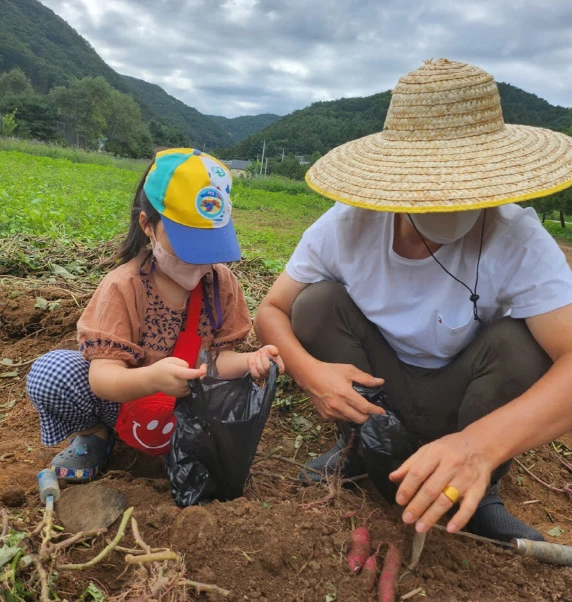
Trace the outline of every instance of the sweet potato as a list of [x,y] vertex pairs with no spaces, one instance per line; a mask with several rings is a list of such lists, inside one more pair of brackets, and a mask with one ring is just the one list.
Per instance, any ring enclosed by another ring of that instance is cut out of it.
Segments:
[[370,553],[370,535],[368,529],[364,527],[358,527],[351,533],[352,544],[348,553],[347,558],[350,568],[354,574],[358,574],[361,569],[367,560]]
[[383,565],[378,588],[378,602],[395,602],[396,597],[395,588],[398,577],[401,564],[401,555],[400,551],[394,544],[390,544]]
[[377,567],[377,559],[376,555],[370,555],[367,559],[363,566],[361,577],[363,581],[365,591],[371,592],[374,588],[378,572]]

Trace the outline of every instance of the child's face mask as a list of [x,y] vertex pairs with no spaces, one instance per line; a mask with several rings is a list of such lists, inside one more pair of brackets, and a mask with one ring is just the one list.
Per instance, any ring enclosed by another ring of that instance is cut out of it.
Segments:
[[153,234],[151,237],[153,253],[157,267],[165,274],[175,282],[185,289],[190,291],[194,289],[202,278],[212,267],[212,265],[197,265],[184,262],[177,257],[167,252]]

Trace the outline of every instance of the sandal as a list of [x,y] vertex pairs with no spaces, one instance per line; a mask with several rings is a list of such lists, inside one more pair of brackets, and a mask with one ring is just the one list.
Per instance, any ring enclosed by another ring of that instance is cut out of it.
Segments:
[[92,481],[105,466],[115,442],[115,432],[109,428],[109,439],[105,440],[95,434],[85,435],[79,435],[71,439],[69,446],[54,457],[51,463],[51,468],[55,471],[58,478],[71,482],[83,483]]

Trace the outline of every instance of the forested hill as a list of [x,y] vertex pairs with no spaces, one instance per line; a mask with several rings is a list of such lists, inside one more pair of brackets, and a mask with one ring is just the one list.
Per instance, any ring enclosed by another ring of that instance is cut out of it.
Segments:
[[189,144],[211,148],[228,146],[235,141],[209,118],[167,94],[160,87],[120,75],[107,65],[88,42],[60,17],[36,0],[0,0],[0,72],[7,72],[17,68],[21,69],[31,82],[36,92],[46,94],[55,87],[69,85],[73,79],[102,76],[115,90],[131,95],[141,108],[143,117],[149,126],[155,142],[159,144],[174,145]]
[[509,123],[542,127],[558,131],[568,131],[572,125],[572,114],[570,108],[552,105],[538,96],[506,83],[498,83],[505,122]]
[[244,116],[230,118],[219,116],[207,115],[227,133],[232,137],[234,143],[240,142],[248,136],[258,132],[279,120],[281,116],[274,114],[258,114],[260,115]]
[[279,156],[284,149],[285,154],[293,154],[310,155],[316,151],[323,154],[341,143],[381,130],[390,100],[390,91],[367,97],[347,98],[334,101],[317,102],[304,109],[295,111],[258,133],[250,136],[237,145],[223,151],[223,156],[241,159],[252,159],[261,154],[263,141],[266,140],[266,152],[268,156]]
[[222,128],[210,118],[170,95],[158,85],[152,84],[139,79],[127,76],[121,76],[130,87],[135,90],[139,98],[148,106],[152,107],[153,111],[171,125],[180,128],[193,142],[196,146],[208,151],[214,148],[228,147],[236,141]]
[[105,63],[87,41],[76,32],[67,22],[36,0],[0,0],[0,71],[8,71],[19,67],[28,77],[37,91],[45,94],[55,86],[68,84],[71,78],[82,78],[88,76],[102,76],[116,89],[123,92],[130,91],[129,87],[116,72]]
[[[266,141],[266,155],[274,158],[282,153],[294,155],[298,154],[309,156],[317,152],[322,154],[347,141],[380,131],[383,125],[391,97],[389,91],[367,97],[359,98],[346,98],[334,101],[314,103],[307,108],[293,112],[260,132],[250,136],[237,145],[220,152],[225,157],[243,159],[252,159],[261,154],[263,141]],[[543,127],[560,131],[567,131],[572,125],[571,109],[552,105],[534,94],[529,93],[509,84],[498,83],[504,115],[506,122]]]

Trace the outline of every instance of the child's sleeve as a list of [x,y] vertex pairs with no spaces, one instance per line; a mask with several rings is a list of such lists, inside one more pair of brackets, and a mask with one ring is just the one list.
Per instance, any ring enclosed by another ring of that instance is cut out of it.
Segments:
[[119,281],[111,271],[102,281],[79,320],[77,325],[80,350],[84,358],[89,361],[96,359],[109,359],[125,361],[129,366],[137,366],[144,357],[144,350],[134,341],[139,341],[140,329],[140,322],[136,306],[136,293],[132,289],[133,281],[129,278]]
[[226,266],[217,265],[216,269],[219,277],[220,297],[223,320],[221,328],[215,331],[213,340],[210,347],[217,350],[231,349],[241,343],[247,338],[252,326],[252,322],[243,292],[237,279]]

